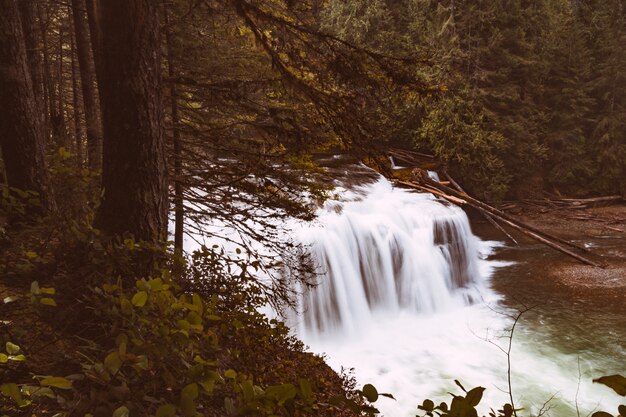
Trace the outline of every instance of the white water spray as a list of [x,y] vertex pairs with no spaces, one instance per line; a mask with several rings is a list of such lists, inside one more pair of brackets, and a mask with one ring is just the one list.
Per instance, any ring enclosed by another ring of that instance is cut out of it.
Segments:
[[[290,318],[290,324],[314,352],[325,354],[330,365],[336,369],[354,368],[358,384],[374,383],[380,390],[393,393],[397,400],[382,399],[377,405],[387,417],[416,416],[416,406],[427,397],[439,402],[449,400],[448,392],[459,392],[453,381],[456,377],[470,387],[481,385],[487,388],[480,411],[487,415],[487,406],[499,407],[508,401],[506,357],[496,345],[506,348],[507,339],[497,339],[512,324],[511,319],[492,310],[500,297],[489,289],[488,281],[493,268],[505,264],[484,260],[496,243],[481,241],[471,233],[467,217],[460,208],[436,201],[432,196],[392,188],[389,182],[381,178],[372,184],[340,191],[340,200],[327,202],[321,210],[317,224],[303,226],[299,233],[300,240],[309,246],[318,274],[318,286],[301,294],[298,314]],[[611,410],[620,399],[604,388],[593,385],[588,377],[577,387],[579,356],[562,353],[551,347],[541,345],[541,336],[520,326],[513,352],[513,385],[520,404],[535,414],[544,401],[556,393],[551,416],[570,416],[573,412],[576,397],[582,410],[590,410],[598,406]],[[582,359],[583,372],[592,370],[593,365]]]
[[424,314],[438,312],[469,304],[479,299],[484,286],[478,267],[479,255],[478,240],[472,235],[467,218],[461,208],[435,203],[430,195],[393,191],[390,182],[382,180],[358,190],[366,195],[362,200],[358,192],[347,198],[353,201],[329,201],[321,215],[322,226],[303,229],[301,236],[302,242],[309,246],[319,278],[318,287],[304,293],[300,301],[300,318],[299,333],[320,336],[341,332],[354,334],[370,323],[372,315],[403,311]]

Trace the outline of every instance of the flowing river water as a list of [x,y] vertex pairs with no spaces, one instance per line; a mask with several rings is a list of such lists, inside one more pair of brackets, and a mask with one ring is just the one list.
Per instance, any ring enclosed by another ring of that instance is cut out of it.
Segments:
[[417,406],[427,397],[437,402],[450,400],[448,392],[459,393],[453,380],[457,379],[468,389],[478,385],[487,388],[479,410],[485,414],[509,401],[507,375],[507,354],[511,326],[519,309],[532,306],[518,321],[511,342],[511,384],[516,407],[525,408],[524,415],[537,415],[543,406],[548,415],[559,417],[585,415],[596,409],[615,412],[621,398],[607,388],[591,382],[592,377],[626,372],[626,313],[623,299],[610,302],[562,292],[546,278],[545,271],[552,255],[540,246],[526,245],[520,249],[506,248],[499,242],[479,238],[473,234],[466,214],[458,207],[446,205],[429,195],[393,188],[389,182],[362,167],[343,172],[351,179],[360,172],[362,176],[359,186],[337,179],[337,198],[324,203],[316,222],[302,226],[297,231],[298,239],[309,247],[318,272],[318,285],[300,296],[298,313],[291,316],[288,323],[313,352],[325,355],[329,364],[336,370],[351,369],[359,385],[372,382],[381,392],[392,393],[397,400],[383,398],[375,404],[387,417],[416,416]]

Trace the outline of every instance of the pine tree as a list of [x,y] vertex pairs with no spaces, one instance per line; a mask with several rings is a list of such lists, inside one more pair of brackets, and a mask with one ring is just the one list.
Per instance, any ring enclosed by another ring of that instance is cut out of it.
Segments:
[[592,129],[591,114],[595,103],[591,94],[589,82],[592,72],[592,52],[588,45],[588,34],[586,28],[568,3],[551,12],[552,30],[548,39],[548,45],[544,52],[543,61],[549,63],[549,70],[544,81],[544,96],[541,104],[545,109],[548,116],[545,127],[545,145],[549,148],[546,164],[546,173],[548,182],[559,191],[571,195],[582,195],[590,192],[589,187],[582,184],[590,184],[595,170],[595,155],[589,147],[590,137]]

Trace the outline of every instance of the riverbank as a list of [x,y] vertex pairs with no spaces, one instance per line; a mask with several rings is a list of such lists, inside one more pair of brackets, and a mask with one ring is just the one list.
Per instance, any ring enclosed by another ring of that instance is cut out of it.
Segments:
[[[563,291],[584,292],[589,298],[594,296],[613,300],[620,305],[626,297],[626,204],[616,204],[611,206],[580,209],[559,209],[531,207],[509,211],[522,221],[547,232],[572,241],[587,248],[591,253],[585,254],[605,267],[599,268],[582,264],[546,248],[546,256],[550,256],[550,262],[546,262],[543,276],[564,287]],[[492,239],[505,241],[507,245],[515,246],[497,231],[477,217],[475,221],[479,235]],[[521,246],[537,244],[526,237],[513,234],[519,241]]]

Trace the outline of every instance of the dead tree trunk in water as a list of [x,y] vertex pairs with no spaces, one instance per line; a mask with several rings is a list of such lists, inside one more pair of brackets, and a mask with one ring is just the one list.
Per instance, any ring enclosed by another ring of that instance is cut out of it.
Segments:
[[88,163],[91,170],[96,171],[100,171],[102,166],[102,129],[97,100],[96,79],[96,71],[92,55],[91,42],[87,17],[87,8],[85,0],[72,0],[72,9],[76,42],[76,49],[79,65],[86,124]]
[[98,18],[102,33],[101,66],[98,70],[100,80],[104,138],[102,182],[104,195],[97,217],[97,223],[106,233],[119,235],[129,232],[138,240],[155,241],[165,236],[167,229],[167,173],[162,113],[159,21],[158,2],[151,0],[106,0],[99,5]]
[[0,141],[9,186],[39,192],[41,201],[45,208],[52,209],[54,205],[45,160],[45,138],[40,111],[36,102],[32,79],[28,64],[25,39],[17,2],[16,0],[0,0],[0,71]]

